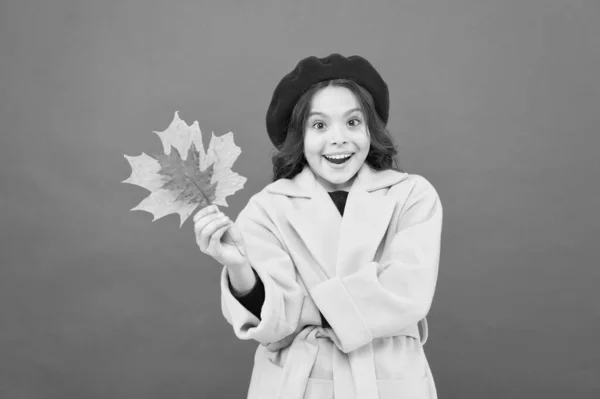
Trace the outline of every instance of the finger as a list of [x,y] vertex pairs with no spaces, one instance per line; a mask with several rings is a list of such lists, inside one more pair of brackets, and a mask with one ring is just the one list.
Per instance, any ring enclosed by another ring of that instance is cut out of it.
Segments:
[[217,216],[213,221],[206,226],[206,232],[207,236],[211,236],[214,235],[217,230],[222,226],[228,222],[228,219],[224,216]]
[[210,239],[208,245],[209,248],[214,247],[220,245],[222,236],[223,236],[225,232],[230,226],[230,225],[229,221],[225,220],[220,220],[219,219],[218,224],[211,235],[210,234]]
[[227,221],[223,217],[219,217],[215,215],[211,221],[202,229],[198,238],[200,248],[210,251],[210,241],[212,237],[218,229],[222,227]]
[[211,214],[218,213],[219,211],[218,207],[215,204],[207,206],[206,207],[202,209],[194,215],[194,221],[198,220]]
[[217,212],[213,213],[210,213],[202,217],[197,218],[194,223],[195,223],[195,227],[204,227],[209,223],[219,217],[224,216],[221,212]]
[[210,205],[200,209],[193,217],[193,221],[195,222],[199,219],[213,212],[214,212],[214,208]]
[[194,217],[195,223],[194,221],[195,225],[194,228],[197,234],[198,234],[201,229],[205,227],[208,223],[218,218],[226,215],[219,211],[216,212],[210,213],[209,213],[202,217],[198,218]]
[[224,224],[217,228],[210,238],[208,246],[208,251],[213,254],[217,254],[222,252],[222,248],[218,248],[222,245],[221,243],[221,239],[223,235],[229,227],[229,222],[225,221],[224,220]]
[[200,219],[196,221],[194,226],[194,230],[197,240],[202,238],[202,235],[206,233],[205,231],[204,231],[209,224],[214,221],[219,219],[218,218],[223,215],[219,213],[212,213],[214,214],[209,214]]
[[193,220],[195,222],[201,218],[212,213],[214,213],[218,212],[218,208],[217,206],[213,204],[214,205],[210,205],[203,208],[194,215]]

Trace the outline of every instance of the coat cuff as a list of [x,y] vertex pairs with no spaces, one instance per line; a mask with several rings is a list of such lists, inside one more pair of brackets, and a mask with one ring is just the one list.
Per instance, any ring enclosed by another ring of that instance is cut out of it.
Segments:
[[276,315],[281,314],[280,304],[283,302],[278,299],[276,293],[278,292],[273,282],[263,275],[258,274],[264,284],[265,290],[265,300],[261,310],[261,319],[258,318],[242,305],[238,299],[234,296],[229,287],[229,278],[227,268],[224,266],[221,276],[221,304],[223,313],[226,319],[233,327],[236,336],[243,340],[254,339],[262,343],[275,341],[274,333],[284,331],[291,330],[289,333],[293,332],[293,328],[287,326]]
[[251,291],[246,294],[242,295],[237,294],[231,284],[230,279],[228,282],[229,290],[238,301],[248,310],[259,319],[261,318],[261,312],[265,299],[265,294],[264,285],[261,279],[256,270],[252,269],[256,282]]
[[337,276],[312,287],[310,293],[315,303],[329,323],[336,334],[342,346],[341,350],[346,353],[353,351],[372,341],[373,337],[348,292],[344,286],[339,276]]

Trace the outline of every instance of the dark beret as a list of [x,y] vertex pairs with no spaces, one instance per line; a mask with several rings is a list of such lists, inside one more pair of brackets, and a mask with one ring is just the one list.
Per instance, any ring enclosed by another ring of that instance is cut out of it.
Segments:
[[387,85],[375,68],[365,59],[356,55],[345,58],[339,54],[332,54],[324,58],[318,58],[313,56],[302,59],[291,72],[284,76],[275,89],[266,116],[267,131],[274,146],[279,149],[285,141],[286,132],[294,106],[306,90],[317,82],[340,78],[351,79],[366,89],[373,97],[376,111],[382,120],[387,124],[389,113],[389,93]]

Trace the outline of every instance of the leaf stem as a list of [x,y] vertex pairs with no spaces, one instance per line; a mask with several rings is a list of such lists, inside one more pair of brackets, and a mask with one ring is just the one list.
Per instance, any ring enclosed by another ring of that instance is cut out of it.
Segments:
[[[184,172],[184,175],[195,185],[206,200],[206,202],[210,205],[211,203],[209,199],[199,185],[189,176]],[[233,244],[238,248],[239,252],[243,254],[243,253],[229,234],[226,230],[224,234],[225,235],[229,236],[230,240],[228,243]]]

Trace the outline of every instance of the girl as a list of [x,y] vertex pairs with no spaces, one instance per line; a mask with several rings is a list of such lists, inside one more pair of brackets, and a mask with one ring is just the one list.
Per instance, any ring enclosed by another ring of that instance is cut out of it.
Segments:
[[[194,216],[196,240],[202,252],[211,255],[224,266],[221,277],[222,311],[239,339],[258,341],[248,398],[368,399],[437,398],[436,388],[423,348],[427,335],[426,317],[431,305],[437,281],[442,221],[442,207],[436,190],[423,176],[401,172],[395,159],[397,151],[386,128],[389,108],[388,86],[369,62],[360,56],[345,57],[333,54],[322,59],[311,57],[302,60],[277,86],[267,113],[267,131],[278,152],[273,158],[274,172],[273,182],[251,197],[234,224],[214,206],[204,208]],[[227,229],[235,243],[222,242],[221,237]],[[423,337],[417,326],[423,323]]]

